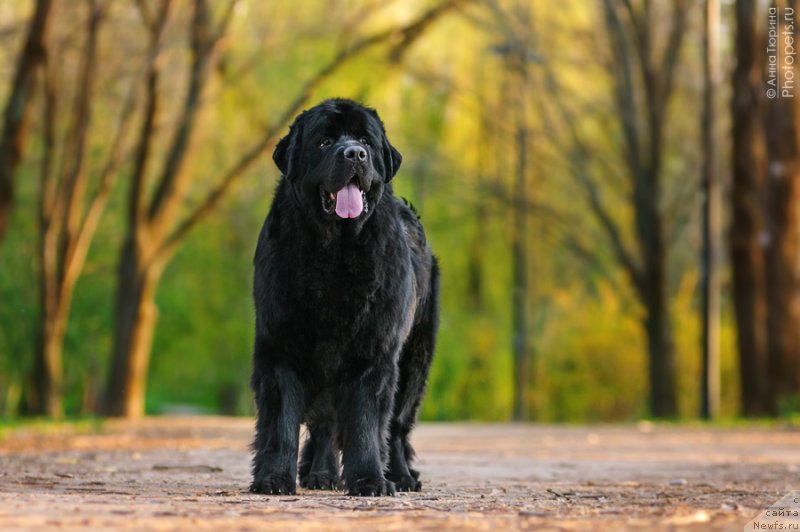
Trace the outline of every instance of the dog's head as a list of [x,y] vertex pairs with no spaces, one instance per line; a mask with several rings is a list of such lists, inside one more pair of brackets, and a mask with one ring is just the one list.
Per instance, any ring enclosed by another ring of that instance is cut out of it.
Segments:
[[287,180],[306,211],[324,221],[332,221],[352,219],[365,220],[379,204],[385,186],[395,175],[402,160],[400,153],[389,143],[381,120],[374,110],[347,99],[331,99],[301,113],[290,127],[289,134],[280,140],[273,154],[274,161]]

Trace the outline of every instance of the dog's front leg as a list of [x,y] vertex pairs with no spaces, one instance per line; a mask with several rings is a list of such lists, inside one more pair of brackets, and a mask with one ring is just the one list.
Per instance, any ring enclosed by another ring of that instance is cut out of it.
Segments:
[[342,454],[343,476],[349,495],[370,496],[392,495],[396,492],[394,484],[385,478],[384,471],[388,453],[387,442],[388,423],[392,412],[394,391],[396,384],[396,372],[393,367],[371,367],[353,379],[342,382],[338,401],[339,437]]
[[253,460],[253,480],[250,491],[261,493],[276,494],[294,494],[296,490],[297,462],[299,431],[304,406],[304,396],[301,384],[294,372],[284,367],[279,366],[265,370],[254,383],[258,413],[255,440],[252,447],[255,452]]

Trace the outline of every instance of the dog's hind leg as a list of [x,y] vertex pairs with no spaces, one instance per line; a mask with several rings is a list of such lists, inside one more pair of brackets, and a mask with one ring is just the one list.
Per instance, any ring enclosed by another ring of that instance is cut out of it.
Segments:
[[298,467],[298,473],[301,486],[307,487],[305,478],[309,475],[312,468],[313,460],[316,448],[316,444],[315,439],[312,435],[312,430],[310,424],[307,428],[308,432],[308,436],[300,453],[300,457]]
[[304,406],[304,396],[302,386],[296,375],[290,370],[280,366],[267,369],[254,376],[252,383],[255,392],[258,411],[255,441],[252,446],[254,453],[252,470],[254,478],[250,489],[254,492],[272,494],[293,494],[296,490],[297,460],[299,428]]
[[400,373],[389,439],[389,466],[388,479],[394,482],[398,491],[420,491],[419,472],[409,466],[415,455],[414,450],[409,441],[409,434],[415,424],[417,412],[425,392],[427,378],[434,351],[436,334],[438,326],[438,307],[439,273],[438,267],[434,258],[431,273],[431,282],[430,293],[421,310],[422,314],[413,327],[403,348],[399,365]]
[[310,422],[308,427],[309,435],[303,447],[300,460],[299,469],[300,485],[305,488],[322,490],[335,489],[338,483],[338,461],[330,425],[328,421]]

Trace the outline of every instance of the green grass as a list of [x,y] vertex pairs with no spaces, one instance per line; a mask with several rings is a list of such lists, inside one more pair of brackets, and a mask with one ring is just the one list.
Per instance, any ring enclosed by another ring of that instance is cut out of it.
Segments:
[[104,419],[97,417],[83,416],[61,420],[54,420],[40,417],[30,418],[0,418],[0,441],[10,437],[24,435],[47,436],[82,434],[94,433],[102,431]]

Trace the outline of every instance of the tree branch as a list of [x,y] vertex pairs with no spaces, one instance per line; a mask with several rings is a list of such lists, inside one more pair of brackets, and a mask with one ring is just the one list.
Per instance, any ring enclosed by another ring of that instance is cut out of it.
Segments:
[[216,43],[222,40],[226,34],[234,13],[237,4],[239,0],[229,0],[219,22],[211,40]]
[[134,0],[144,25],[151,35],[159,33],[166,21],[171,5],[172,0],[161,0],[156,13],[151,12],[152,0]]
[[[87,184],[86,155],[96,73],[96,66],[98,34],[102,18],[94,0],[87,0],[89,11],[87,26],[87,35],[77,85],[72,123],[67,139],[62,157],[65,162],[66,174],[60,181],[59,186],[64,188],[56,193],[59,198],[63,197],[61,205],[63,210],[62,231],[62,259],[72,255],[75,240],[81,221],[81,209]],[[62,282],[66,271],[66,264],[62,262],[60,276]]]
[[621,122],[625,144],[625,153],[633,177],[640,175],[642,166],[639,127],[636,110],[636,101],[631,61],[625,41],[625,33],[614,6],[611,0],[604,0],[605,20],[612,51],[612,70],[611,74],[614,79],[615,102],[621,117]]
[[435,20],[466,0],[448,0],[423,13],[419,18],[404,27],[391,29],[360,39],[342,50],[305,82],[297,95],[284,109],[277,120],[269,127],[261,139],[250,149],[223,175],[222,179],[177,227],[166,240],[157,254],[167,256],[172,254],[195,226],[214,210],[235,182],[271,147],[277,142],[280,133],[309,100],[316,88],[350,60],[369,49],[392,39],[399,35],[401,39],[399,44],[406,48],[422,34],[421,28],[426,28]]
[[117,173],[125,158],[124,144],[126,135],[131,130],[130,123],[135,115],[139,84],[158,56],[158,48],[154,48],[149,51],[141,70],[132,82],[119,119],[115,135],[111,143],[106,161],[99,175],[99,186],[89,203],[71,253],[65,260],[67,273],[67,277],[77,278],[85,260],[88,250],[108,201],[111,191],[116,180]]
[[[57,242],[58,231],[54,222],[62,219],[53,217],[54,205],[56,201],[56,182],[54,178],[53,165],[56,155],[56,137],[55,133],[60,91],[58,75],[58,71],[55,67],[56,60],[48,54],[44,64],[44,100],[42,122],[42,130],[43,150],[40,169],[39,220],[39,239],[41,287],[41,296],[57,293],[57,273],[58,269]],[[43,306],[51,305],[51,300],[46,297],[42,297]]]
[[577,120],[561,99],[559,89],[556,85],[554,73],[550,71],[546,63],[545,70],[545,85],[548,95],[548,102],[555,102],[555,107],[559,113],[559,120],[550,120],[549,111],[539,98],[539,103],[542,116],[546,123],[547,130],[556,130],[556,123],[564,124],[567,128],[571,141],[572,148],[565,158],[573,176],[586,194],[590,209],[601,226],[610,242],[616,259],[626,272],[636,290],[641,292],[643,285],[642,274],[631,253],[625,245],[619,228],[610,213],[605,207],[600,196],[599,188],[590,175],[586,162],[592,159],[591,152],[576,129]]
[[0,240],[4,236],[7,224],[14,191],[14,180],[15,174],[24,154],[31,106],[36,86],[36,71],[44,63],[46,55],[46,42],[53,10],[57,0],[38,0],[29,27],[25,43],[20,54],[4,113],[2,136],[0,136]]
[[157,58],[161,51],[163,36],[171,4],[171,0],[164,0],[160,5],[159,15],[151,26],[147,18],[146,11],[142,11],[143,19],[149,30],[149,53],[150,58],[148,62],[145,85],[145,99],[144,114],[134,161],[134,168],[132,174],[132,186],[129,194],[128,214],[129,218],[128,222],[131,227],[138,227],[144,220],[144,194],[151,154],[151,150],[155,135],[156,120],[159,110],[158,84],[160,75],[160,70]]
[[58,114],[59,96],[61,92],[58,71],[54,66],[59,61],[48,54],[43,65],[44,75],[44,100],[42,120],[42,131],[43,151],[40,172],[40,220],[43,225],[47,225],[52,217],[55,210],[57,182],[54,178],[53,165],[56,155],[56,118]]
[[195,0],[194,16],[191,26],[191,39],[192,61],[188,89],[183,103],[183,107],[155,193],[149,207],[149,219],[156,239],[167,232],[182,199],[188,172],[186,162],[195,128],[195,123],[202,104],[202,95],[208,80],[210,67],[215,46],[218,41],[212,36],[209,10],[207,0]]
[[544,228],[558,227],[560,231],[557,237],[579,258],[585,262],[588,266],[593,267],[601,271],[612,285],[616,285],[615,281],[601,261],[597,254],[577,239],[574,234],[574,220],[569,214],[562,212],[550,205],[510,195],[503,186],[498,183],[490,183],[483,185],[490,195],[504,203],[531,215],[537,214],[553,222],[552,224],[544,224]]
[[659,63],[664,73],[664,79],[659,96],[659,109],[666,109],[667,101],[672,91],[677,63],[681,46],[686,30],[688,11],[688,3],[684,0],[674,0],[673,5],[672,24],[664,53],[663,58]]

